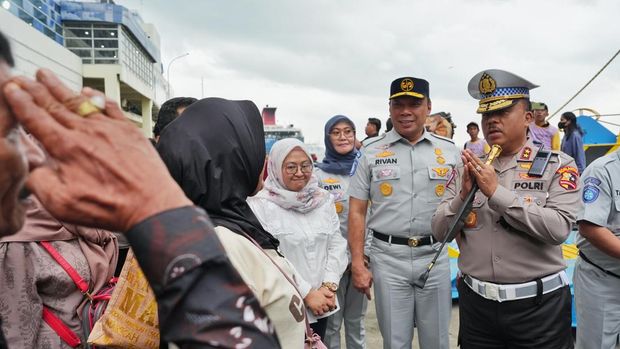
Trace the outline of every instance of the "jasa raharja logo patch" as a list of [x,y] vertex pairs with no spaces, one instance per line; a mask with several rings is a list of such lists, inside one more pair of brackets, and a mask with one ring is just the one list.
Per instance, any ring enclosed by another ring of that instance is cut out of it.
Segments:
[[410,79],[407,78],[402,80],[400,86],[402,91],[408,92],[409,91],[413,90],[414,84],[414,82]]

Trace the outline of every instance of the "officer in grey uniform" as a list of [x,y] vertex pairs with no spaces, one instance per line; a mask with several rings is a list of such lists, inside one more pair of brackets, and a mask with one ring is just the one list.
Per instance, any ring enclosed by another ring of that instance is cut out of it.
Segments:
[[528,125],[532,118],[529,99],[529,90],[537,86],[522,78],[507,71],[493,69],[481,72],[473,77],[469,84],[469,92],[475,98],[480,100],[477,112],[482,114],[481,126],[486,140],[491,145],[500,145],[504,150],[492,165],[487,165],[469,150],[463,150],[463,163],[447,186],[446,194],[432,220],[433,234],[438,239],[443,239],[452,220],[475,180],[480,188],[473,201],[473,209],[465,218],[463,227],[456,239],[460,250],[458,265],[462,276],[458,281],[460,322],[459,337],[461,348],[572,348],[571,323],[571,297],[561,247],[571,230],[579,207],[579,175],[574,160],[562,152],[541,152],[527,136]]
[[[336,211],[339,217],[341,234],[346,240],[348,235],[348,225],[349,199],[347,191],[349,185],[351,169],[357,157],[362,154],[354,148],[355,136],[355,125],[347,116],[337,115],[327,121],[325,128],[324,141],[326,149],[324,160],[318,164],[315,174],[321,187],[329,192],[333,198]],[[367,298],[355,289],[352,282],[350,268],[350,254],[347,248],[349,267],[344,272],[337,288],[336,293],[340,310],[328,317],[325,336],[322,341],[331,349],[341,349],[340,332],[343,321],[345,325],[346,349],[362,349],[366,347],[364,322],[367,306]]]
[[[423,126],[431,110],[428,81],[412,77],[404,77],[395,80],[391,86],[389,102],[390,117],[393,123],[393,130],[371,140],[363,148],[362,155],[354,166],[349,189],[349,242],[352,260],[352,273],[355,287],[370,298],[370,288],[374,280],[377,316],[385,349],[411,348],[414,324],[418,327],[420,348],[449,348],[449,325],[451,308],[450,275],[448,258],[445,252],[440,257],[424,289],[415,288],[413,284],[422,274],[438,248],[439,244],[431,235],[430,219],[445,191],[447,180],[459,160],[459,151],[451,140],[427,132]],[[364,266],[364,230],[369,199],[371,201],[368,227],[372,230],[373,238],[369,253],[372,273]]]
[[615,349],[620,331],[620,178],[620,149],[592,162],[585,170],[582,177],[583,190],[582,194],[583,208],[578,215],[579,231],[577,242],[579,253],[574,274],[574,282],[577,317],[577,348]]

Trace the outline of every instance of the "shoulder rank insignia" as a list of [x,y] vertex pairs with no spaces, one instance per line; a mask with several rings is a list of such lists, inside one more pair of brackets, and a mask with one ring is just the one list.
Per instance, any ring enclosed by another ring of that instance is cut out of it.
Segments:
[[521,161],[529,161],[531,157],[532,153],[532,151],[530,147],[524,147],[518,160]]

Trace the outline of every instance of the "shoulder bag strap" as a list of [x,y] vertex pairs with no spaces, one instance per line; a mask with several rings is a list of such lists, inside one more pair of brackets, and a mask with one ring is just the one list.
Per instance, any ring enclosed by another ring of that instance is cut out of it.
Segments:
[[[254,239],[244,232],[243,231],[243,235],[257,247],[276,267],[284,276],[294,288],[301,297],[301,293],[298,288],[296,284],[278,264],[274,261]],[[304,314],[305,323],[306,327],[306,336],[308,339],[312,339],[312,330],[308,321],[307,314]],[[302,300],[303,303],[303,297]],[[305,304],[304,307],[305,309]]]
[[[46,241],[40,241],[39,243],[62,268],[69,276],[81,292],[90,299],[93,299],[89,293],[89,288],[88,284],[60,253],[54,248],[50,242]],[[43,309],[42,318],[59,336],[63,341],[73,348],[77,347],[81,345],[81,340],[65,323],[52,312],[47,306],[43,305]]]
[[81,345],[81,341],[79,337],[60,319],[55,315],[52,312],[47,306],[43,306],[42,318],[59,336],[62,340],[70,346],[70,347],[75,348]]
[[40,241],[41,246],[47,251],[50,255],[65,271],[70,277],[80,291],[90,299],[92,298],[89,292],[89,286],[88,282],[81,277],[78,273],[57,250],[53,247],[51,243],[47,241]]

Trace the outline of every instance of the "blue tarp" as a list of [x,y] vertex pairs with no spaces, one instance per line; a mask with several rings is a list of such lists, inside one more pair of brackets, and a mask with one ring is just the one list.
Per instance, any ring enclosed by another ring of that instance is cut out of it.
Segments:
[[577,117],[577,123],[585,132],[583,139],[583,144],[615,144],[617,139],[616,135],[591,116],[581,115]]

